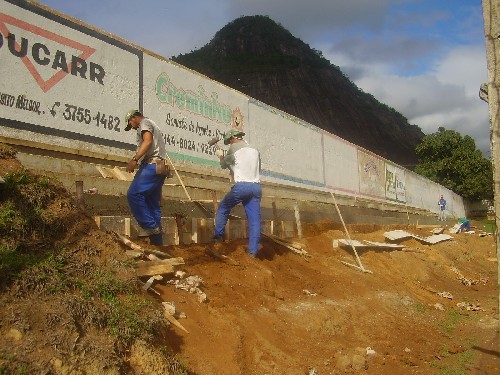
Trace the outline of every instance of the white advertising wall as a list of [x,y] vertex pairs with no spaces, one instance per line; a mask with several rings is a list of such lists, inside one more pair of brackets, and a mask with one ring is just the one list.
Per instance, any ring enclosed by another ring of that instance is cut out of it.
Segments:
[[347,142],[338,137],[323,131],[323,142],[324,158],[323,162],[325,167],[325,181],[326,187],[332,189],[349,194],[355,195],[359,194],[359,188],[360,182],[358,173],[356,173],[358,166],[357,151],[355,145]]
[[419,208],[437,212],[437,201],[441,193],[447,198],[449,215],[463,216],[465,211],[462,198],[441,186],[323,130],[258,101],[195,72],[72,18],[62,16],[30,1],[14,0],[0,0],[0,137],[52,146],[63,146],[78,153],[82,150],[113,156],[128,157],[135,148],[135,132],[124,132],[124,114],[131,109],[138,109],[158,124],[163,131],[169,155],[176,163],[186,164],[202,173],[219,168],[214,148],[207,143],[213,138],[220,138],[232,127],[246,132],[245,139],[261,152],[263,181],[324,191],[337,191],[343,194]]
[[261,151],[261,161],[264,176],[269,180],[289,183],[293,185],[303,185],[307,187],[324,187],[322,133],[318,128],[305,124],[278,110],[255,101],[249,101],[249,114],[252,132],[251,143]]

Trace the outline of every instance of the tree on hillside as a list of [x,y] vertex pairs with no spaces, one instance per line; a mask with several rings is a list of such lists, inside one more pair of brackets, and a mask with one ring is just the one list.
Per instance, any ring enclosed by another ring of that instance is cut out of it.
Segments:
[[474,140],[469,136],[462,137],[460,133],[452,130],[447,130],[443,127],[439,127],[438,132],[425,136],[422,141],[415,149],[419,162],[415,168],[415,172],[446,187],[465,198],[472,200],[493,199],[493,185],[492,162],[484,157],[479,149],[477,150]]

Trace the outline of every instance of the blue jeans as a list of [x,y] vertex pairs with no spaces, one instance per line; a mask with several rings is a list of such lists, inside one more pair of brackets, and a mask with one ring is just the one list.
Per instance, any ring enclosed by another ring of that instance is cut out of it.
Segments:
[[464,230],[468,232],[472,230],[471,229],[470,221],[466,221],[462,223],[459,229],[460,232],[464,231]]
[[237,182],[219,204],[216,216],[215,225],[215,237],[222,237],[231,209],[241,202],[244,206],[249,226],[249,250],[250,254],[255,255],[258,251],[258,247],[261,235],[261,214],[260,205],[262,194],[261,186],[259,183]]
[[161,213],[160,204],[163,184],[165,180],[166,175],[156,175],[156,164],[141,164],[127,192],[127,197],[130,209],[133,215],[141,227],[147,230],[161,227]]

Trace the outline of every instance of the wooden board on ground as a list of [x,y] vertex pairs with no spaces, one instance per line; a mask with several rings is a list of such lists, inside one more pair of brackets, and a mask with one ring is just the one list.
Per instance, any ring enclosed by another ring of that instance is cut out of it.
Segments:
[[[401,245],[369,241],[366,240],[362,242],[355,240],[351,240],[353,245],[357,248],[383,249],[404,249],[406,246]],[[341,246],[350,247],[351,245],[348,239],[337,239],[339,240],[333,240],[337,242],[332,246],[336,247]]]
[[421,242],[428,244],[435,244],[437,243],[454,238],[452,236],[445,234],[440,234],[434,235],[427,237],[421,237],[411,233],[401,230],[393,230],[395,231],[385,232],[384,237],[389,240],[395,241],[410,238],[414,238]]
[[150,276],[166,274],[174,272],[174,266],[179,265],[185,264],[183,258],[179,257],[180,258],[173,258],[162,260],[138,263],[135,267],[136,272],[137,276]]

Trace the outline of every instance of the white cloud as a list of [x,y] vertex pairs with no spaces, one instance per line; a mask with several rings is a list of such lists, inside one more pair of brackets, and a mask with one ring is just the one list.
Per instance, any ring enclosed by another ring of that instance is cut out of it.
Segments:
[[405,116],[411,124],[417,124],[426,134],[435,133],[440,126],[457,131],[463,135],[469,135],[475,139],[477,147],[482,150],[485,155],[489,155],[489,117],[487,104],[478,98],[479,85],[487,80],[486,65],[486,57],[483,46],[459,46],[451,50],[439,60],[435,62],[433,68],[424,74],[412,77],[401,76],[391,73],[392,69],[389,64],[367,60],[363,64],[361,59],[354,61],[348,56],[338,52],[327,57],[339,64],[342,70],[348,72],[352,70],[356,72],[357,78],[353,80],[358,87],[373,95],[380,101],[394,108]]

